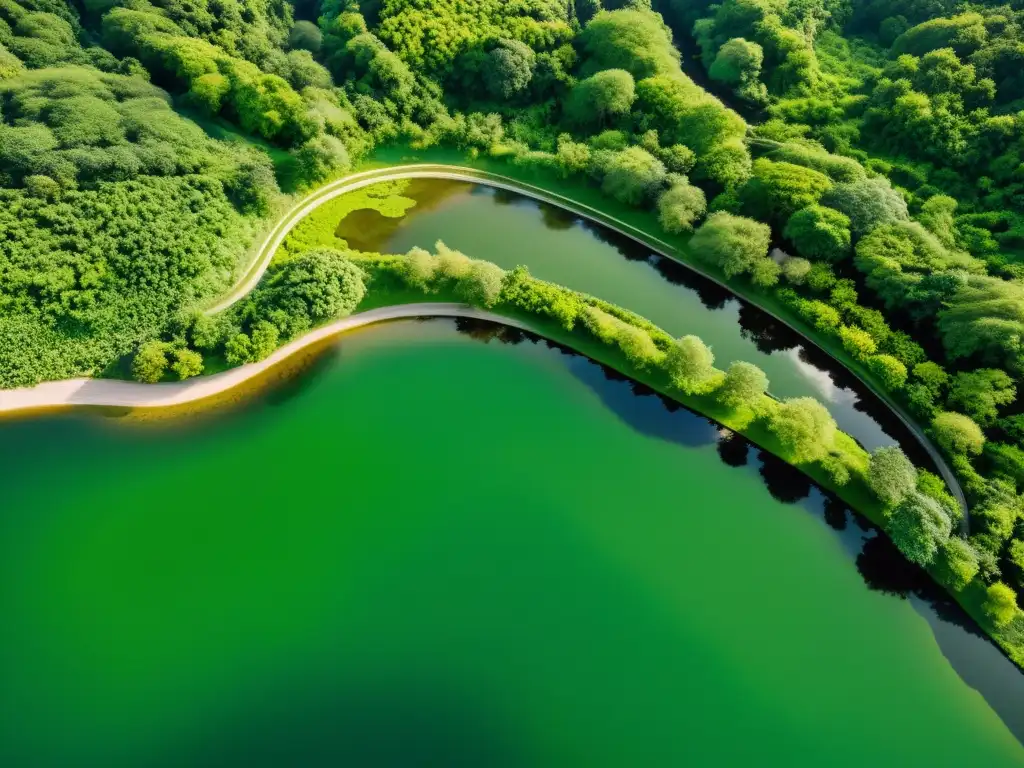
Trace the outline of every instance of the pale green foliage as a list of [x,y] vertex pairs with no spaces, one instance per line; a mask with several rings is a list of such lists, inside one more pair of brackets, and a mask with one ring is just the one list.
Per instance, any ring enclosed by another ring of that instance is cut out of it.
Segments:
[[995,627],[1003,627],[1009,624],[1018,613],[1015,591],[1003,582],[996,582],[987,588],[985,601],[982,608]]
[[173,350],[174,362],[169,366],[181,381],[182,380],[196,376],[202,373],[203,369],[203,356],[198,352],[184,347],[180,347]]
[[141,345],[136,353],[132,363],[132,373],[134,378],[140,382],[149,383],[156,383],[162,378],[168,367],[168,360],[167,356],[168,346],[164,341],[152,340]]
[[711,350],[697,336],[689,335],[676,340],[668,350],[664,364],[672,385],[686,394],[704,394],[712,390],[719,381],[719,373],[713,366],[714,356]]
[[896,505],[917,488],[917,470],[899,447],[891,446],[878,449],[871,455],[867,477],[868,484],[882,503],[889,508]]
[[781,266],[782,274],[789,282],[798,285],[802,285],[805,281],[812,267],[811,262],[806,259],[798,257],[789,257],[783,261]]
[[838,210],[849,218],[851,231],[856,234],[863,235],[880,225],[908,219],[908,214],[906,202],[887,180],[881,177],[876,177],[837,185],[823,195],[821,203]]
[[979,568],[978,554],[968,542],[960,538],[951,537],[941,546],[937,560],[941,580],[948,586],[958,592],[964,589],[974,578],[978,574]]
[[321,183],[331,178],[348,172],[351,168],[351,161],[345,145],[335,137],[322,134],[310,139],[301,146],[293,151],[298,171],[307,184],[313,185]]
[[758,268],[769,269],[764,263],[769,262],[778,274],[778,267],[767,256],[771,233],[767,225],[722,211],[711,214],[691,239],[691,247],[694,255],[700,260],[720,268],[730,278],[743,274],[756,275]]
[[951,412],[943,412],[936,415],[932,422],[931,429],[932,434],[937,443],[949,454],[980,454],[986,438],[978,424],[968,417],[962,414]]
[[409,286],[425,291],[429,291],[437,268],[437,261],[435,257],[424,249],[415,246],[405,257],[401,264],[400,273],[405,281]]
[[876,352],[876,342],[868,332],[856,327],[843,325],[838,329],[839,336],[845,350],[858,360],[866,360]]
[[640,369],[645,369],[661,362],[665,355],[656,345],[649,332],[643,329],[624,322],[616,337],[616,341],[626,358]]
[[497,302],[501,292],[505,271],[493,263],[485,261],[473,261],[468,271],[459,281],[457,291],[460,297],[469,304],[486,308],[490,308]]
[[438,241],[435,245],[437,264],[435,274],[437,278],[443,280],[456,281],[468,276],[473,261],[464,254],[449,248],[442,241]]
[[663,163],[641,147],[630,147],[612,155],[606,168],[602,184],[603,191],[621,202],[631,205],[638,205],[654,195],[666,180],[666,170]]
[[768,415],[768,426],[783,447],[787,459],[796,464],[818,461],[828,456],[834,447],[837,425],[828,410],[814,398],[805,397],[785,400]]
[[706,211],[707,207],[705,195],[701,189],[690,184],[684,178],[675,180],[669,188],[658,199],[659,222],[664,231],[674,234],[692,231],[694,224]]
[[734,408],[758,409],[767,390],[769,382],[766,374],[757,366],[747,362],[738,361],[730,364],[721,387],[716,392],[716,398],[725,405]]
[[895,544],[908,559],[919,565],[926,566],[933,562],[939,549],[949,538],[951,530],[951,520],[937,501],[917,491],[913,491],[905,496],[887,519],[886,529]]

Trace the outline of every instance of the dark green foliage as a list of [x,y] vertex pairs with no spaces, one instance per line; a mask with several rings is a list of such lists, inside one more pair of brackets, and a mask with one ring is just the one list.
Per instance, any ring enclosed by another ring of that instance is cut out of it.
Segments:
[[812,260],[824,259],[831,261],[840,261],[849,257],[851,238],[849,217],[833,209],[818,205],[811,205],[795,212],[786,224],[784,236],[792,242],[798,253]]
[[364,274],[357,266],[345,259],[344,254],[332,249],[314,249],[272,267],[256,289],[237,310],[238,317],[250,321],[268,318],[274,321],[283,337],[289,338],[322,322],[351,313],[365,295]]
[[536,55],[529,46],[519,40],[500,40],[498,44],[489,54],[483,73],[487,89],[492,96],[498,99],[507,100],[524,92],[532,79],[536,62]]
[[1003,371],[996,369],[980,369],[972,372],[958,373],[951,381],[947,403],[951,408],[966,414],[983,427],[992,425],[998,417],[998,407],[1007,405],[1013,402],[1016,396],[1016,389],[1010,377]]
[[635,99],[635,84],[632,76],[627,71],[619,69],[612,69],[599,72],[592,76],[581,81],[574,86],[565,104],[566,117],[575,125],[583,129],[603,128],[612,119],[628,113]]
[[827,176],[815,170],[785,162],[775,162],[762,158],[754,162],[752,176],[740,193],[745,212],[756,218],[782,225],[798,210],[814,205],[833,186]]

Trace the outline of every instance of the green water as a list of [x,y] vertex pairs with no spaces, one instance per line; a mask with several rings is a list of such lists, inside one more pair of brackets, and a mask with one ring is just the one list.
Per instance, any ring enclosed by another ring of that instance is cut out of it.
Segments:
[[451,321],[392,323],[346,338],[318,370],[242,409],[168,426],[77,414],[0,426],[4,494],[0,527],[0,766],[334,766],[1021,765],[1024,751],[989,704],[948,662],[920,605],[867,588],[853,560],[870,535],[839,511],[840,533],[822,522],[818,492],[794,506],[769,495],[751,450],[745,468],[723,464],[716,431],[704,420],[631,393],[629,383],[607,380],[596,365],[531,342],[509,345],[457,333]]
[[869,449],[900,442],[910,449],[904,430],[863,386],[831,359],[803,343],[802,339],[757,309],[735,299],[732,294],[699,277],[686,268],[656,256],[634,242],[558,208],[512,193],[474,184],[438,179],[415,179],[403,195],[418,202],[403,219],[390,219],[368,210],[354,212],[338,223],[337,234],[363,250],[403,254],[413,247],[431,248],[438,239],[474,258],[487,259],[507,269],[525,263],[536,276],[592,294],[639,313],[675,335],[696,334],[714,350],[717,365],[724,369],[735,359],[757,364],[768,374],[772,393],[781,397],[813,396],[828,404],[839,425]]

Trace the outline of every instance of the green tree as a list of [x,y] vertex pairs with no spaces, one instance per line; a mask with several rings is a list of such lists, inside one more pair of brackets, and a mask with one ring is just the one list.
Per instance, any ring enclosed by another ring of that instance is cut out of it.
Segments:
[[688,182],[685,178],[673,180],[671,185],[658,199],[659,222],[663,230],[672,234],[692,231],[695,222],[703,216],[707,209],[706,199],[703,191]]
[[310,185],[319,184],[335,176],[343,174],[351,169],[351,161],[345,145],[337,138],[325,134],[321,134],[310,139],[292,153],[295,158],[297,173]]
[[318,53],[321,47],[323,36],[321,31],[314,23],[304,20],[300,20],[295,23],[289,33],[288,44],[293,49],[303,49],[315,54]]
[[906,366],[893,356],[885,354],[876,354],[867,359],[868,368],[882,383],[888,390],[895,391],[902,389],[906,384],[908,373]]
[[839,336],[845,350],[858,360],[867,360],[876,352],[876,343],[869,333],[860,328],[843,325],[838,328]]
[[877,449],[871,455],[867,476],[868,484],[885,506],[893,507],[900,503],[906,496],[917,489],[917,470],[899,447],[890,446]]
[[597,13],[577,39],[586,59],[585,71],[590,72],[614,68],[627,70],[635,78],[640,79],[658,74],[679,71],[679,54],[672,44],[670,31],[658,14],[643,10],[624,9]]
[[822,259],[834,262],[842,261],[850,256],[851,244],[850,219],[844,214],[831,208],[819,205],[810,205],[795,212],[790,218],[785,227],[784,236],[789,240],[800,255],[812,260]]
[[768,388],[768,379],[765,373],[755,365],[746,362],[738,361],[730,364],[721,387],[716,392],[716,398],[722,403],[731,408],[741,408],[756,409],[760,404]]
[[635,83],[630,73],[620,68],[601,71],[578,82],[573,88],[566,100],[564,108],[567,117],[573,124],[585,129],[602,128],[606,126],[609,120],[627,114],[635,99]]
[[629,147],[613,155],[605,169],[604,178],[602,182],[602,191],[620,201],[630,205],[638,205],[655,194],[665,182],[666,172],[664,165],[647,151],[639,147]]
[[459,296],[467,303],[486,308],[490,308],[498,301],[502,288],[505,271],[493,263],[482,261],[474,261],[471,265],[467,274],[459,281],[457,289]]
[[494,49],[489,53],[483,74],[488,91],[495,99],[509,99],[526,91],[533,77],[536,60],[536,55],[532,49],[522,41],[511,39],[502,39]]
[[949,374],[939,365],[931,361],[927,361],[914,366],[912,372],[914,379],[929,390],[935,398],[941,397],[949,381]]
[[686,394],[703,394],[712,390],[717,382],[718,372],[713,366],[714,356],[710,349],[697,336],[689,335],[676,340],[668,350],[664,365],[673,386]]
[[173,350],[174,361],[170,366],[171,369],[177,376],[181,380],[197,376],[202,373],[204,365],[202,356],[199,352],[183,347],[178,347]]
[[242,365],[250,360],[252,350],[252,346],[250,337],[244,333],[239,332],[225,343],[225,358],[228,364],[234,366]]
[[782,223],[799,210],[815,204],[832,186],[831,181],[822,173],[802,166],[760,158],[753,163],[753,174],[739,195],[746,211],[756,218],[771,220]]
[[998,417],[998,407],[1011,404],[1016,399],[1016,389],[1012,380],[1004,371],[996,369],[979,369],[971,372],[959,373],[952,378],[947,401],[948,406],[966,414],[982,427],[992,426]]
[[807,397],[788,399],[782,402],[768,417],[768,427],[779,441],[785,453],[785,457],[795,464],[806,463],[823,460],[833,450],[837,426],[829,411],[817,400]]
[[764,58],[763,48],[759,44],[740,38],[734,38],[723,43],[708,71],[709,76],[713,79],[730,85],[740,97],[755,103],[767,102],[767,89],[759,79]]
[[931,429],[932,435],[938,444],[950,455],[980,454],[985,441],[985,437],[980,427],[972,419],[962,414],[951,412],[941,412],[933,419]]
[[777,273],[778,267],[767,256],[771,233],[767,225],[742,217],[719,211],[711,214],[691,239],[691,249],[696,258],[720,269],[730,278],[743,274],[755,274],[759,265],[769,261]]
[[1009,624],[1017,614],[1018,610],[1015,591],[1003,582],[997,582],[987,587],[985,600],[982,607],[986,615],[995,627],[1001,628]]
[[895,544],[908,559],[921,566],[926,566],[933,562],[940,548],[949,538],[951,530],[951,522],[948,516],[937,501],[917,491],[913,491],[905,496],[887,519],[886,529]]
[[940,548],[937,562],[941,582],[956,591],[962,591],[974,578],[978,574],[980,566],[977,553],[966,540],[951,536]]
[[277,348],[280,337],[280,331],[274,324],[265,320],[260,320],[253,325],[250,335],[251,341],[248,360],[254,362],[265,359]]
[[157,340],[152,340],[144,343],[139,347],[132,362],[132,373],[134,378],[140,382],[153,383],[160,381],[167,369],[168,365],[167,351],[169,346],[164,342]]
[[811,270],[812,266],[810,262],[806,259],[798,257],[788,257],[783,262],[781,266],[783,276],[790,282],[796,285],[802,285],[805,281]]
[[880,225],[909,219],[906,202],[887,180],[881,177],[874,177],[868,179],[835,185],[831,190],[825,192],[820,199],[822,204],[836,209],[848,217],[851,231],[858,236],[863,235]]

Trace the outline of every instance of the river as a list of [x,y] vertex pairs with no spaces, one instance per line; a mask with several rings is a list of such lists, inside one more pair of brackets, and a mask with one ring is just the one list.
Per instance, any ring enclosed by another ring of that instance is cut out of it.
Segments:
[[0,424],[4,493],[0,519],[0,762],[6,766],[360,766],[1024,765],[1024,677],[864,521],[825,496],[789,467],[577,355],[487,324],[433,320],[388,323],[344,336],[302,374],[235,405],[197,417],[147,423],[117,412],[60,414]]
[[755,363],[769,375],[771,393],[780,397],[812,396],[826,403],[840,426],[869,450],[898,442],[923,467],[933,463],[906,428],[868,388],[826,354],[765,313],[677,262],[658,256],[635,241],[559,208],[516,193],[471,183],[439,179],[413,179],[403,195],[418,202],[403,218],[386,218],[371,210],[354,211],[338,223],[337,234],[358,249],[388,253],[405,253],[414,246],[431,248],[438,239],[474,258],[487,259],[507,269],[524,263],[535,276],[583,291],[641,314],[674,335],[696,334],[714,350],[717,366],[724,369],[734,359]]

